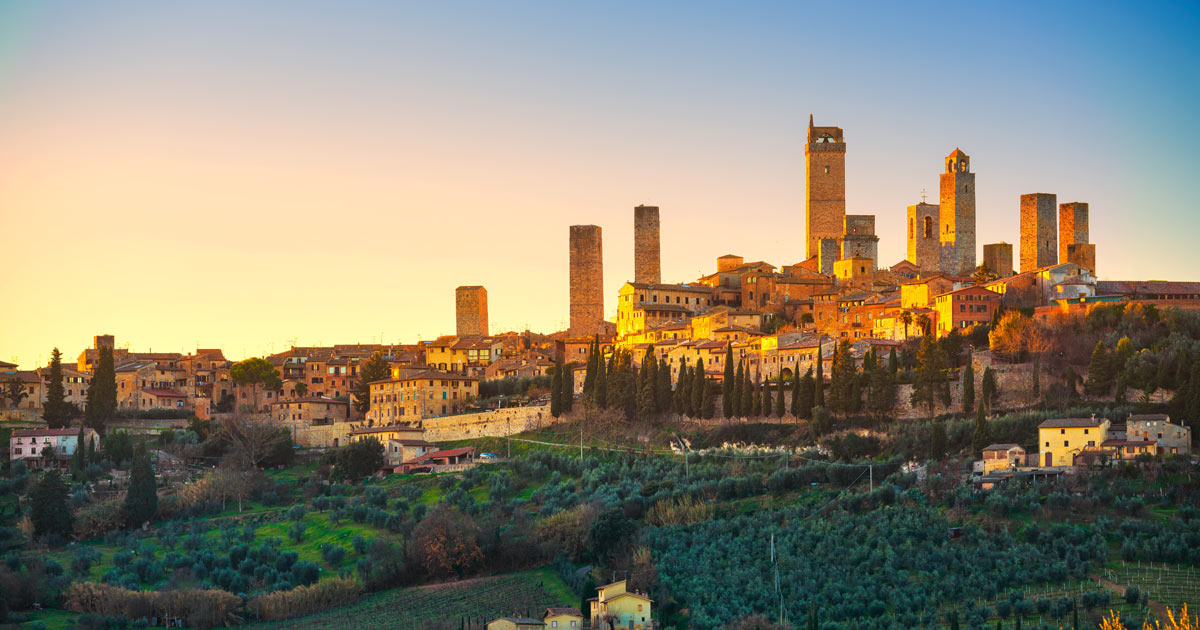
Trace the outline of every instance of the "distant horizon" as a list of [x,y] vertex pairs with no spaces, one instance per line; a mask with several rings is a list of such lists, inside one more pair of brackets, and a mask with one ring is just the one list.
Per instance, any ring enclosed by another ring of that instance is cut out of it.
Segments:
[[1200,126],[1190,108],[1200,94],[1197,6],[1103,7],[1079,3],[1039,7],[873,5],[850,22],[833,7],[766,3],[741,8],[712,3],[681,5],[355,6],[350,12],[306,1],[285,10],[224,2],[102,5],[0,3],[0,248],[9,264],[0,286],[7,303],[0,333],[0,359],[29,370],[46,364],[55,345],[69,362],[99,334],[111,333],[135,351],[186,352],[217,346],[232,360],[282,351],[289,344],[414,343],[454,332],[454,287],[486,286],[492,331],[562,331],[567,325],[567,231],[575,223],[603,228],[605,317],[615,316],[617,289],[633,275],[632,209],[639,204],[660,206],[663,282],[690,282],[715,270],[716,257],[729,253],[782,266],[804,261],[804,139],[810,112],[818,126],[841,126],[847,141],[847,214],[875,214],[881,268],[905,259],[905,208],[920,201],[922,188],[936,204],[942,159],[957,147],[969,155],[977,180],[977,259],[985,243],[1009,242],[1019,260],[1018,195],[1038,191],[1088,203],[1101,280],[1200,280],[1196,247]]

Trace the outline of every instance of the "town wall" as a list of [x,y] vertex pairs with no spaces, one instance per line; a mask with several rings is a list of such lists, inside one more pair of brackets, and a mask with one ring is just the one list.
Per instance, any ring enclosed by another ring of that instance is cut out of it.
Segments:
[[421,425],[425,432],[424,439],[431,442],[441,442],[482,437],[502,437],[530,430],[541,428],[556,421],[550,414],[548,405],[507,408],[484,412],[423,419]]

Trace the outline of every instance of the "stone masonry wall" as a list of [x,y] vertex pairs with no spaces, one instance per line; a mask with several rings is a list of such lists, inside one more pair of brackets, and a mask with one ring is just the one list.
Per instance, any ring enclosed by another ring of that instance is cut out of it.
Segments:
[[941,228],[939,236],[941,245],[941,268],[945,273],[957,275],[970,275],[976,267],[976,225],[975,174],[970,172],[956,171],[940,174],[940,208]]
[[[922,203],[908,206],[908,220],[907,259],[923,271],[931,271],[940,268],[940,247],[938,233],[940,222],[940,209],[937,204]],[[925,221],[928,217],[930,223],[929,236],[925,233]]]
[[574,336],[588,336],[604,332],[603,317],[604,313],[603,282],[602,234],[600,226],[590,225],[570,225],[569,248],[569,295],[570,333]]
[[818,255],[820,239],[841,237],[845,212],[845,160],[846,146],[844,142],[810,143],[806,144],[806,215],[807,241],[806,258]]
[[507,408],[485,412],[424,419],[422,423],[426,441],[439,442],[481,437],[501,437],[539,428],[554,422],[554,418],[550,414],[548,405]]
[[660,219],[658,206],[638,205],[634,210],[634,281],[641,283],[661,283],[660,254]]
[[1059,244],[1058,255],[1059,261],[1070,261],[1069,254],[1069,245],[1089,243],[1089,212],[1088,203],[1082,202],[1071,202],[1059,205]]
[[1013,275],[1013,249],[1012,244],[1004,242],[988,244],[983,245],[983,251],[984,263],[990,270],[1001,278]]
[[1033,193],[1020,195],[1020,271],[1025,272],[1047,266],[1057,264],[1057,235],[1056,194]]

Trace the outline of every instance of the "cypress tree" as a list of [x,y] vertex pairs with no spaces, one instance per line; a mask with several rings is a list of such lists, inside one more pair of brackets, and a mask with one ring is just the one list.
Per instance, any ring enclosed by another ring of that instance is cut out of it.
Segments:
[[981,399],[978,405],[974,430],[972,438],[972,448],[975,453],[981,457],[983,449],[991,443],[990,431],[986,420],[984,404]]
[[158,499],[155,478],[149,456],[143,445],[139,444],[130,475],[130,484],[123,505],[123,509],[128,527],[136,527],[143,523],[151,520],[157,511]]
[[706,419],[710,419],[714,417],[715,413],[715,403],[712,388],[708,387],[702,380],[701,415]]
[[1112,371],[1111,373],[1112,361],[1102,341],[1098,341],[1091,355],[1088,366],[1087,376],[1085,380],[1085,391],[1090,397],[1103,396],[1111,389]]
[[605,361],[602,355],[599,355],[597,361],[597,369],[595,391],[595,403],[600,407],[604,408],[609,406],[607,401],[608,391],[608,378],[609,366]]
[[777,389],[775,403],[775,408],[774,412],[777,417],[782,418],[784,417],[786,411],[785,392],[785,382],[783,376],[782,369],[777,380]]
[[929,454],[929,458],[933,460],[941,460],[946,456],[947,440],[946,428],[944,422],[938,421],[933,424],[930,435]]
[[757,399],[751,378],[749,366],[747,366],[742,380],[740,401],[741,411],[740,415],[744,417],[754,417],[754,404]]
[[654,348],[652,343],[647,349],[643,358],[641,371],[639,377],[637,401],[638,415],[644,419],[654,416],[657,405],[657,362],[654,355]]
[[731,406],[733,415],[740,417],[745,415],[743,407],[742,395],[744,387],[745,372],[744,371],[744,362],[739,362],[736,371],[732,391],[732,404]]
[[987,405],[990,411],[998,399],[999,392],[994,372],[990,366],[985,369],[981,383],[982,395],[982,399]]
[[801,416],[799,404],[801,395],[801,379],[798,374],[793,374],[791,389],[791,398],[790,411],[793,417],[800,418]]
[[88,464],[98,463],[99,459],[99,455],[96,443],[96,437],[93,436],[91,440],[88,441],[87,448],[87,453],[86,455]]
[[84,427],[80,425],[75,447],[72,457],[72,472],[77,478],[85,466],[85,460],[87,444],[85,441],[84,431]]
[[823,374],[823,353],[821,341],[818,341],[816,360],[816,369],[814,379],[814,393],[813,398],[814,406],[824,407],[825,405]]
[[560,386],[561,390],[560,397],[560,411],[564,414],[570,411],[573,405],[574,393],[574,363],[568,363],[560,368]]
[[551,368],[550,403],[550,412],[553,417],[558,417],[562,414],[561,394],[562,364],[560,362]]
[[852,380],[849,395],[849,402],[847,408],[847,413],[852,414],[858,414],[861,409],[862,400],[861,383],[861,379],[856,376]]
[[675,409],[678,414],[691,416],[689,411],[690,393],[690,369],[686,356],[681,359],[681,365],[676,382],[675,393]]
[[894,375],[898,372],[898,367],[899,365],[895,347],[892,347],[889,354],[888,365],[888,369],[890,373]]
[[752,386],[750,409],[750,416],[754,417],[758,417],[762,414],[761,401],[761,384],[758,377],[755,376]]
[[974,367],[973,369],[972,353],[968,353],[966,364],[963,369],[963,384],[962,405],[963,413],[969,413],[975,407]]
[[1190,425],[1193,430],[1193,434],[1200,433],[1200,356],[1198,356],[1192,366],[1188,383],[1186,405],[1187,413],[1186,417],[1190,419]]
[[71,514],[67,504],[68,488],[57,470],[51,470],[45,473],[32,494],[31,518],[36,535],[50,535],[65,536],[70,533],[72,522]]
[[1117,376],[1115,388],[1115,404],[1120,406],[1127,404],[1126,391],[1127,384],[1125,375],[1123,374]]
[[693,378],[692,397],[692,406],[697,416],[703,416],[704,410],[704,397],[707,389],[704,363],[703,358],[699,358],[697,363]]
[[586,399],[594,399],[598,361],[598,335],[596,335],[589,347],[588,359],[587,360],[585,378],[583,386],[583,394]]
[[61,353],[56,346],[52,351],[46,388],[46,398],[43,408],[43,418],[50,429],[65,428],[70,424],[64,390],[61,357]]
[[733,356],[731,344],[727,344],[727,350],[725,356],[725,362],[723,374],[722,391],[722,406],[723,416],[727,418],[732,417],[734,409],[733,404],[733,393],[735,385],[735,372],[733,364]]
[[672,400],[670,367],[666,357],[664,355],[659,361],[656,373],[656,410],[663,415],[671,412]]
[[116,394],[115,371],[112,348],[106,346],[99,348],[99,359],[87,392],[85,416],[87,425],[98,432],[103,433],[107,425],[114,417],[117,403]]
[[814,400],[814,392],[815,388],[812,368],[810,367],[802,378],[798,379],[798,395],[794,396],[792,403],[792,413],[799,419],[811,419],[812,409],[815,405]]

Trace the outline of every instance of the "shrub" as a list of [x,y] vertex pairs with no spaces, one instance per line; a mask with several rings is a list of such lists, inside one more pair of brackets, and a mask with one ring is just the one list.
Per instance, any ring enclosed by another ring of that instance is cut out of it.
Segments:
[[305,615],[350,603],[358,599],[364,591],[363,586],[353,578],[339,577],[325,580],[310,586],[300,586],[288,591],[280,591],[260,596],[251,600],[247,605],[247,609],[255,616],[264,620],[281,620]]
[[307,585],[312,584],[318,581],[320,576],[320,569],[316,564],[305,561],[299,561],[291,567],[292,582],[298,585]]
[[322,555],[326,562],[332,567],[340,566],[346,554],[346,549],[340,545],[324,544],[321,549]]
[[685,525],[707,520],[712,517],[714,509],[712,504],[687,496],[659,501],[654,504],[647,513],[646,520],[656,526]]
[[168,591],[134,591],[117,586],[88,582],[75,582],[68,588],[66,607],[73,611],[86,614],[121,617],[134,620],[148,618],[152,616],[163,617],[168,614],[181,617],[188,626],[207,628],[229,624],[235,621],[234,612],[241,603],[241,599],[233,594],[220,590],[181,589]]

